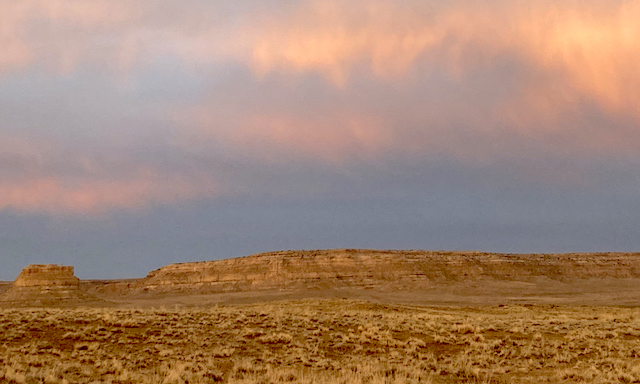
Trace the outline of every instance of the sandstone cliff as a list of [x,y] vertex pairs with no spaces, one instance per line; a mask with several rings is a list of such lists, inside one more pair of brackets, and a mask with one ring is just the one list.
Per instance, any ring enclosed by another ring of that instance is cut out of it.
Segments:
[[271,252],[233,259],[168,265],[152,272],[137,285],[138,290],[153,291],[199,290],[220,292],[277,289],[316,289],[342,287],[414,289],[472,280],[524,280],[539,277],[560,280],[595,278],[636,278],[640,276],[640,257],[635,254],[612,253],[547,255],[543,254],[518,255],[474,252],[412,251],[387,251],[341,249],[333,250]]
[[74,268],[71,266],[49,265],[30,265],[25,267],[9,289],[0,296],[0,302],[9,303],[13,305],[20,306],[63,305],[79,305],[87,303],[98,302],[96,298],[80,290],[80,281],[74,274]]
[[29,265],[23,269],[19,276],[15,279],[14,286],[17,287],[31,287],[50,288],[63,287],[67,289],[77,289],[79,286],[79,279],[74,274],[74,267],[70,266],[50,265]]
[[571,302],[640,305],[640,254],[625,253],[571,254],[504,254],[477,252],[411,251],[387,251],[351,249],[270,252],[232,259],[167,265],[150,273],[143,279],[79,281],[73,274],[73,268],[53,265],[33,265],[25,268],[8,291],[0,294],[0,306],[78,306],[163,305],[167,303],[195,305],[224,301],[228,302],[282,298],[327,297],[342,297],[422,304],[439,302],[498,303],[523,301],[553,303]]

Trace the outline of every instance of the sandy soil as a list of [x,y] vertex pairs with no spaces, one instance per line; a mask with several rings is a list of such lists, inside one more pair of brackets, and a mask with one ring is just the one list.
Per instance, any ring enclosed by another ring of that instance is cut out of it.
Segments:
[[640,382],[640,309],[605,306],[545,306],[533,305],[433,306],[383,305],[362,301],[334,299],[320,300],[277,301],[255,304],[135,309],[113,308],[70,308],[0,309],[0,383],[215,383],[421,383],[627,383]]
[[[569,281],[560,281],[539,277],[527,281],[485,280],[446,284],[429,288],[397,290],[392,287],[378,287],[369,289],[357,288],[313,289],[286,290],[278,289],[243,292],[208,293],[184,291],[156,293],[152,291],[140,294],[122,295],[117,292],[111,293],[103,291],[93,292],[96,297],[114,306],[135,307],[155,307],[163,305],[175,305],[192,306],[222,304],[240,304],[255,303],[278,300],[296,300],[310,298],[347,298],[387,304],[440,305],[445,304],[468,305],[529,304],[542,305],[617,305],[640,306],[640,279],[577,279]],[[121,282],[131,284],[133,280]]]

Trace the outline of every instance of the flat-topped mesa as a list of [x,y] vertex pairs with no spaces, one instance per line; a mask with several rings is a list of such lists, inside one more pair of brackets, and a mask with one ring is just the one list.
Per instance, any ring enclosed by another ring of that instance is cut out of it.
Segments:
[[480,279],[499,280],[525,280],[542,277],[558,280],[567,280],[589,278],[636,278],[640,276],[640,257],[636,254],[605,253],[597,254],[566,254],[560,255],[540,254],[520,255],[473,252],[419,251],[387,251],[352,249],[271,252],[233,259],[168,265],[150,273],[140,284],[144,290],[163,291],[201,289],[213,291],[244,291],[268,289],[277,289],[351,287],[424,288],[443,284]]
[[25,267],[16,279],[14,283],[14,287],[28,287],[76,289],[79,287],[79,279],[74,274],[74,266],[48,265],[30,265]]
[[346,287],[350,286],[369,287],[385,282],[403,281],[408,283],[417,280],[425,280],[423,274],[405,263],[404,257],[393,257],[398,255],[407,256],[413,252],[381,251],[340,249],[334,250],[300,251],[284,251],[264,253],[245,257],[215,261],[175,264],[166,266],[150,273],[143,281],[143,287],[148,290],[170,291],[176,289],[200,289],[216,291],[244,291],[268,289],[317,288]]
[[0,295],[0,304],[18,307],[56,306],[103,305],[105,302],[84,291],[80,285],[80,281],[74,274],[74,268],[70,266],[50,265],[29,265],[23,269],[10,288]]

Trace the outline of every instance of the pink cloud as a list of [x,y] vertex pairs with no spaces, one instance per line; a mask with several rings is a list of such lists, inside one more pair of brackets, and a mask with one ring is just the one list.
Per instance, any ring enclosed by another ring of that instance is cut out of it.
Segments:
[[[587,97],[596,100],[600,106],[614,113],[634,114],[640,120],[640,77],[635,68],[640,59],[640,48],[637,43],[640,38],[640,7],[637,2],[626,1],[613,4],[594,1],[579,3],[540,1],[525,4],[502,1],[487,3],[459,1],[437,5],[421,2],[392,2],[384,0],[361,0],[354,3],[334,0],[318,0],[302,3],[289,14],[270,16],[243,15],[238,17],[238,29],[224,30],[226,38],[220,39],[221,31],[217,28],[205,28],[190,36],[181,36],[168,48],[188,62],[192,60],[210,62],[233,59],[250,65],[259,79],[276,71],[287,75],[318,71],[338,87],[344,87],[353,76],[362,75],[362,68],[367,68],[377,81],[397,82],[408,76],[429,76],[425,71],[444,70],[463,84],[477,71],[492,67],[502,55],[513,55],[544,72],[555,73],[565,78],[567,97],[575,99]],[[547,84],[549,95],[555,91],[556,84]],[[535,85],[534,96],[538,93],[539,85]],[[532,98],[525,96],[527,103]]]
[[524,48],[533,59],[543,68],[560,72],[567,78],[575,93],[596,98],[602,107],[615,113],[621,112],[634,114],[640,119],[640,76],[635,68],[640,59],[640,47],[637,42],[640,37],[640,25],[637,21],[640,16],[640,5],[636,2],[622,2],[615,5],[603,4],[593,7],[563,7],[559,6],[537,7],[529,20],[520,23]]
[[28,16],[27,8],[20,2],[12,2],[0,1],[0,52],[3,52],[0,56],[0,72],[23,66],[27,64],[30,60],[30,51],[26,43],[20,36],[24,31],[24,22]]
[[152,204],[176,203],[204,197],[209,197],[215,194],[215,184],[208,180],[195,181],[179,175],[167,176],[158,175],[153,172],[148,172],[141,171],[135,179],[127,180],[99,180],[66,178],[62,176],[46,176],[23,180],[7,181],[0,183],[0,208],[11,208],[18,211],[61,213],[83,213],[95,214],[114,209],[140,209]]
[[574,92],[595,97],[604,105],[617,110],[636,111],[640,100],[640,77],[634,67],[640,58],[640,48],[637,43],[640,36],[640,5],[631,1],[611,3],[586,2],[580,3],[538,1],[527,3],[502,2],[478,3],[459,1],[435,9],[429,3],[374,1],[342,2],[325,0],[306,3],[288,17],[265,22],[253,42],[252,64],[260,76],[273,71],[318,71],[338,85],[342,85],[364,65],[377,77],[392,81],[404,75],[422,62],[432,60],[458,77],[484,66],[490,66],[498,56],[510,52],[534,63],[544,70],[559,71],[567,76]]
[[144,63],[151,58],[144,55],[161,53],[155,45],[158,41],[158,34],[162,34],[162,29],[145,23],[154,2],[123,0],[110,1],[98,0],[89,2],[77,0],[0,0],[0,50],[7,53],[0,58],[0,71],[6,74],[32,67],[46,73],[67,74],[75,70],[82,65],[89,65],[93,68],[118,75],[126,74],[137,64]]
[[[76,0],[0,0],[0,68],[7,70],[40,63],[63,72],[72,71],[80,62],[88,62],[95,66],[127,71],[136,63],[152,60],[154,56],[173,54],[188,62],[210,63],[233,59],[251,65],[257,76],[263,77],[272,72],[320,72],[340,88],[365,67],[378,79],[393,82],[420,68],[424,72],[424,62],[445,70],[461,80],[479,68],[490,67],[500,55],[514,54],[544,70],[558,72],[564,75],[573,93],[595,98],[603,107],[615,112],[637,114],[640,97],[640,79],[635,70],[640,54],[637,42],[640,37],[640,6],[634,1],[609,2],[587,1],[581,3],[540,0],[526,3],[500,1],[480,3],[461,0],[440,4],[425,2],[393,2],[385,0],[357,0],[353,2],[318,0],[302,3],[290,12],[260,15],[251,13],[227,15],[235,20],[234,26],[219,27],[222,16],[211,16],[210,24],[201,19],[202,9],[183,9],[173,18],[158,20],[163,10],[152,2],[124,0],[87,2]],[[39,32],[33,32],[35,26],[41,28]]]
[[[411,127],[403,126],[403,118],[374,111],[359,116],[357,120],[376,123],[362,123],[361,135],[352,135],[346,122],[336,122],[340,117],[314,119],[294,112],[266,118],[261,112],[252,112],[249,105],[235,132],[229,136],[217,131],[209,133],[243,144],[259,139],[262,144],[321,159],[349,157],[354,148],[362,154],[374,147],[378,153],[390,150],[413,156],[419,153],[449,153],[462,160],[476,161],[494,156],[495,146],[481,147],[473,140],[458,140],[464,136],[482,138],[507,148],[512,140],[537,142],[541,146],[571,153],[587,149],[605,152],[624,150],[632,156],[630,149],[640,144],[624,127],[593,128],[578,125],[584,118],[584,103],[592,103],[615,118],[629,118],[640,124],[640,73],[636,70],[640,57],[640,5],[632,1],[609,3],[590,1],[581,3],[541,1],[525,3],[503,2],[450,2],[437,6],[427,3],[375,1],[344,2],[321,0],[302,4],[288,15],[261,19],[250,36],[242,35],[242,46],[251,50],[247,60],[260,79],[272,74],[320,73],[339,89],[344,89],[354,77],[372,75],[374,82],[407,84],[410,79],[431,76],[438,71],[445,71],[463,87],[485,71],[491,70],[505,55],[524,63],[535,72],[535,77],[519,79],[518,90],[488,106],[480,100],[475,104],[465,100],[452,100],[453,105],[442,110],[420,110],[420,105],[407,105],[405,110],[416,114]],[[561,148],[557,148],[559,135],[565,138]],[[567,124],[567,118],[576,124]]]
[[17,137],[3,137],[0,141],[0,153],[4,159],[0,172],[0,209],[11,209],[23,212],[36,212],[98,214],[115,209],[143,209],[151,205],[177,203],[200,198],[206,198],[218,195],[219,187],[210,175],[186,170],[181,172],[169,171],[157,166],[147,165],[134,159],[122,160],[118,163],[79,153],[74,153],[55,143],[43,143],[36,140]]
[[[320,113],[312,117],[301,115],[274,112],[248,112],[242,116],[234,116],[230,118],[221,118],[215,110],[198,107],[187,111],[181,111],[175,116],[179,123],[195,126],[197,130],[187,134],[193,141],[185,140],[180,145],[188,147],[196,144],[202,136],[224,141],[226,147],[235,148],[263,161],[278,162],[295,157],[311,157],[325,162],[339,164],[354,157],[365,159],[373,159],[389,143],[391,132],[385,130],[383,121],[378,117],[349,111]],[[227,129],[213,128],[222,125]]]
[[[531,157],[540,149],[561,153],[622,153],[636,160],[640,137],[622,124],[593,128],[585,114],[585,104],[612,118],[640,123],[640,75],[637,69],[640,58],[640,4],[633,0],[606,2],[591,0],[579,2],[540,0],[528,2],[499,1],[481,2],[463,0],[446,2],[367,0],[321,0],[302,2],[286,11],[260,14],[252,12],[226,15],[235,22],[223,24],[224,15],[201,19],[203,9],[183,7],[168,19],[152,1],[0,0],[0,72],[5,74],[31,66],[68,74],[84,63],[95,69],[126,73],[159,57],[173,56],[196,68],[222,62],[247,68],[255,83],[296,88],[304,74],[321,75],[334,95],[357,94],[352,88],[357,81],[408,95],[405,104],[386,109],[342,96],[342,104],[314,105],[303,111],[286,106],[286,101],[269,110],[272,95],[254,94],[264,107],[245,102],[241,105],[220,104],[220,100],[202,100],[197,106],[175,106],[181,146],[206,146],[207,139],[258,161],[286,161],[306,159],[340,166],[352,160],[373,161],[390,153],[409,159],[449,156],[466,163],[488,162],[503,155],[524,156],[528,154],[509,152],[522,143],[534,143]],[[209,176],[163,172],[155,167],[133,166],[127,177],[115,177],[103,166],[77,158],[72,161],[85,172],[81,177],[38,171],[51,157],[37,149],[9,145],[0,152],[23,151],[37,169],[33,177],[7,179],[0,184],[0,208],[90,211],[192,199],[220,191]],[[500,96],[485,97],[492,90],[480,88],[475,98],[463,94],[478,78],[501,70],[495,67],[506,59],[527,70],[519,79],[498,79],[485,87],[512,81],[512,90]],[[447,76],[442,99],[413,100],[408,90],[414,81]]]

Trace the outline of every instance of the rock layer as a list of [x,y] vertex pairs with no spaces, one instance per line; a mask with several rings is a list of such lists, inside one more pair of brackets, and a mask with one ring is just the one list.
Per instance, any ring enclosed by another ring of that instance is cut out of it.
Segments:
[[77,289],[79,286],[79,279],[74,274],[74,266],[49,265],[30,265],[25,267],[17,278],[14,283],[14,287],[29,287],[52,288],[60,287],[68,289]]
[[49,265],[33,265],[25,268],[10,289],[0,295],[1,306],[83,306],[156,305],[188,303],[195,305],[223,300],[257,300],[279,297],[346,297],[422,304],[432,302],[471,302],[486,303],[492,297],[498,302],[536,299],[540,302],[597,302],[640,305],[640,254],[625,253],[539,254],[502,254],[477,252],[411,251],[388,251],[349,249],[271,252],[231,259],[168,265],[151,272],[145,278],[124,280],[80,281],[73,275],[73,268]]
[[89,294],[80,290],[80,281],[74,274],[74,267],[70,266],[50,265],[29,265],[23,269],[19,276],[15,280],[12,287],[5,292],[0,297],[0,301],[18,306],[66,305],[82,305],[88,303],[101,302]]
[[473,252],[407,251],[387,251],[341,249],[313,251],[286,251],[266,253],[233,259],[168,265],[152,272],[138,284],[138,288],[147,291],[201,290],[212,291],[239,291],[300,288],[313,289],[344,287],[413,289],[470,280],[524,280],[540,277],[561,280],[596,278],[636,278],[640,276],[640,257],[636,254],[612,253],[588,254],[536,254],[522,255]]

